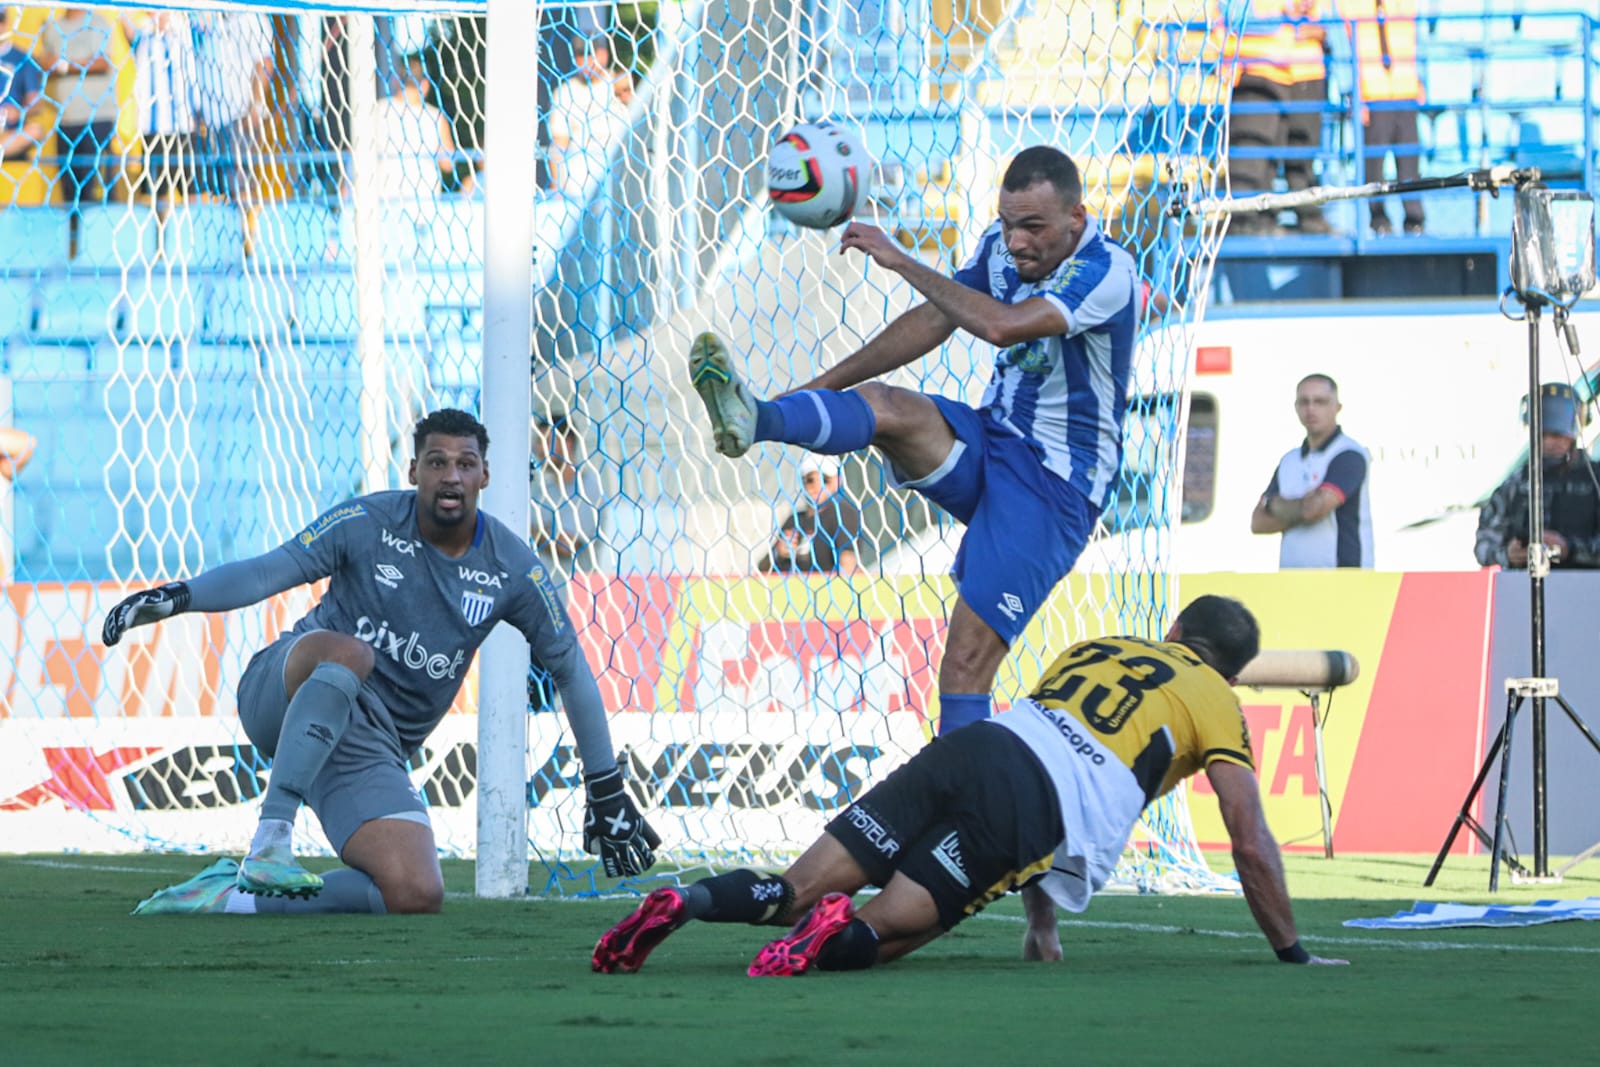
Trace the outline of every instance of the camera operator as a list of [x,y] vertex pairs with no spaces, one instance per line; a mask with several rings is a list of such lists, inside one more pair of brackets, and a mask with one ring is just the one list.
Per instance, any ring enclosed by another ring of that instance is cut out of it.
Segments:
[[[1552,549],[1552,565],[1567,568],[1600,568],[1600,470],[1577,445],[1579,409],[1572,387],[1563,383],[1548,383],[1541,388],[1538,398],[1542,422],[1543,505],[1544,543]],[[1498,487],[1480,509],[1475,553],[1479,564],[1525,569],[1528,561],[1529,503],[1529,467],[1524,462]]]

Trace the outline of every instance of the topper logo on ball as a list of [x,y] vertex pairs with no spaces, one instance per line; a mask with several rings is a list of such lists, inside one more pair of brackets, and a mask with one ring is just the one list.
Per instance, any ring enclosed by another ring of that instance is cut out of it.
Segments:
[[767,170],[768,191],[774,210],[795,225],[812,229],[828,229],[850,220],[871,192],[873,161],[855,133],[831,121],[800,124],[780,135],[770,149]]

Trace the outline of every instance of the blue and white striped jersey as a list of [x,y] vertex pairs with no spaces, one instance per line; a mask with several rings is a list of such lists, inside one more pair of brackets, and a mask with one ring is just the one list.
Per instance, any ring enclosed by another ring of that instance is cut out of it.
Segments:
[[975,254],[954,276],[958,282],[1010,304],[1036,296],[1053,302],[1068,323],[1067,332],[1011,347],[997,354],[995,369],[981,405],[986,414],[1041,449],[1044,466],[1084,493],[1098,507],[1104,507],[1120,467],[1122,430],[1141,296],[1132,255],[1104,236],[1091,216],[1073,254],[1046,280],[1025,283],[1018,276],[997,220],[982,234]]
[[198,76],[192,30],[187,14],[180,12],[163,12],[158,15],[147,15],[133,42],[135,77],[134,93],[141,133],[147,136],[193,133],[195,126],[193,88]]

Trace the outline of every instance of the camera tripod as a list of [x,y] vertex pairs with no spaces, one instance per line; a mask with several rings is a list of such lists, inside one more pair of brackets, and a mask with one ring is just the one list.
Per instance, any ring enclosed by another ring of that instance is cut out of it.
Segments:
[[[1546,776],[1546,702],[1554,701],[1599,754],[1600,740],[1560,693],[1557,679],[1546,676],[1545,635],[1545,581],[1551,566],[1551,549],[1544,544],[1543,473],[1540,457],[1543,433],[1540,393],[1539,330],[1541,300],[1518,293],[1525,306],[1529,333],[1529,492],[1528,571],[1530,587],[1531,676],[1506,679],[1508,704],[1503,724],[1494,739],[1423,885],[1432,886],[1462,826],[1467,825],[1491,853],[1489,891],[1497,892],[1500,866],[1503,861],[1518,881],[1559,881],[1572,867],[1600,851],[1599,841],[1553,874],[1549,871]],[[1507,811],[1515,723],[1524,702],[1530,700],[1532,709],[1533,813],[1533,870],[1527,870],[1511,850]],[[1492,830],[1488,830],[1472,815],[1473,804],[1498,759],[1499,763],[1499,788]],[[1567,329],[1566,308],[1558,304],[1554,317],[1558,332]],[[1570,351],[1577,352],[1573,333],[1567,333]]]

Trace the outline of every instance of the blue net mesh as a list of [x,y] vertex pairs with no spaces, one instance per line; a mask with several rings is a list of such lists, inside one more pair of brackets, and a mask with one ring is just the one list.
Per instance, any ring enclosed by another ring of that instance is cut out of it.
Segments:
[[[799,121],[831,116],[856,130],[877,162],[867,215],[934,267],[950,270],[991,220],[999,175],[1021,147],[1052,143],[1081,163],[1090,211],[1136,256],[1147,288],[1118,492],[1086,557],[1016,647],[995,690],[1001,704],[1025,692],[1055,648],[1102,631],[1160,635],[1173,611],[1172,538],[1185,504],[1181,441],[1203,467],[1213,445],[1184,385],[1218,235],[1164,217],[1176,183],[1211,191],[1223,137],[1228,27],[1191,0],[934,4],[887,0],[544,5],[527,119],[538,124],[530,479],[535,541],[569,585],[569,602],[642,799],[682,864],[794,852],[855,792],[919,748],[937,706],[933,680],[953,592],[946,575],[961,529],[918,497],[894,488],[876,455],[846,458],[841,486],[862,510],[858,576],[771,577],[760,569],[784,520],[802,502],[796,454],[765,445],[737,464],[714,457],[685,375],[688,340],[707,327],[729,337],[757,393],[792,388],[852,351],[915,298],[911,289],[767,210],[764,161],[773,136]],[[10,43],[32,74],[13,80],[0,203],[0,421],[36,442],[30,461],[0,485],[0,566],[10,607],[0,631],[9,679],[0,708],[0,818],[8,848],[237,848],[248,836],[266,765],[239,733],[232,689],[251,653],[300,615],[312,589],[222,619],[188,616],[136,632],[113,654],[96,643],[102,611],[125,591],[264,552],[349,495],[403,485],[413,420],[440,405],[479,409],[483,313],[484,171],[485,19],[465,5],[379,15],[284,3],[280,8],[20,10]],[[586,884],[588,862],[572,861],[581,811],[575,754],[535,687],[528,789],[532,840],[557,886]],[[445,850],[474,849],[475,730],[470,690],[413,764]],[[892,381],[976,401],[994,352],[961,335]],[[1175,869],[1206,879],[1180,799],[1158,806],[1133,879],[1148,886]],[[496,470],[519,472],[521,455],[497,455]]]

